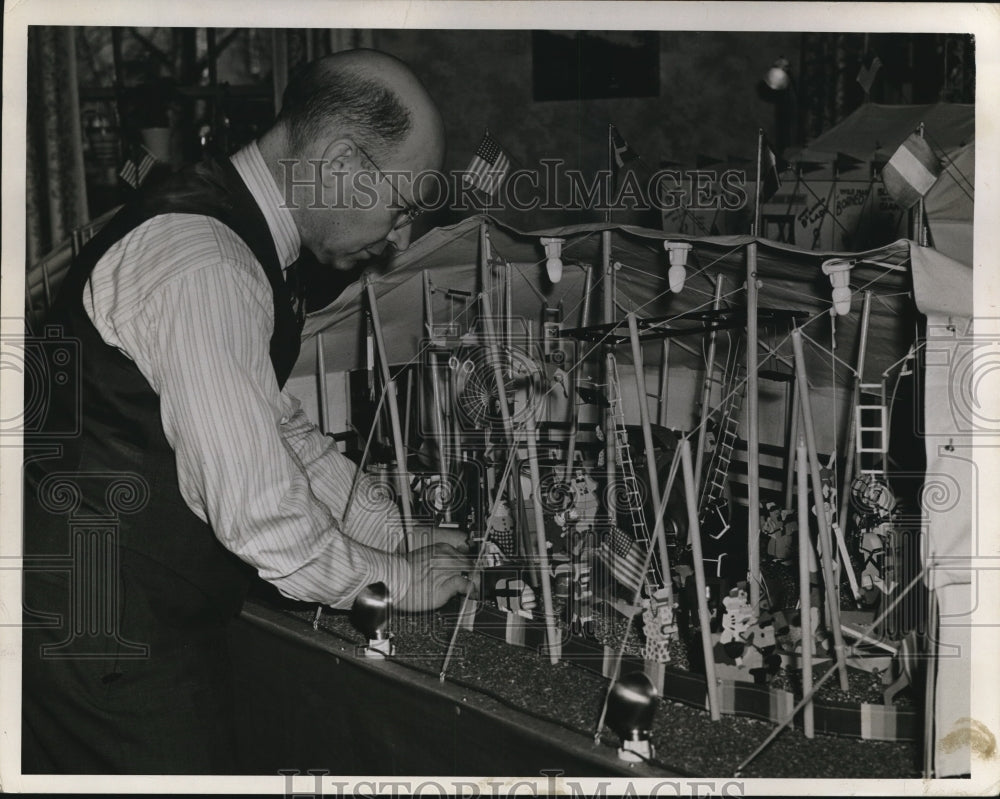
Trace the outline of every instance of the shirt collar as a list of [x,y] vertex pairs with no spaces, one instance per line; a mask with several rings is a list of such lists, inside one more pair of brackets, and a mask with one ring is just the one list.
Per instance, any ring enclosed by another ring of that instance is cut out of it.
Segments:
[[255,140],[232,156],[231,162],[245,183],[264,216],[275,244],[280,266],[284,270],[298,258],[301,246],[301,240],[290,210],[285,205],[284,199],[260,152]]

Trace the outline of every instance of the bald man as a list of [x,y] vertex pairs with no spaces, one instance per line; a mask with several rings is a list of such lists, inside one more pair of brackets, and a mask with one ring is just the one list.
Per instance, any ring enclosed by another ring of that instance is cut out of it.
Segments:
[[174,177],[123,209],[85,249],[66,278],[49,321],[79,345],[79,392],[54,392],[42,438],[26,440],[23,769],[24,773],[226,773],[236,768],[226,625],[239,610],[254,572],[294,599],[347,608],[366,585],[383,581],[400,609],[414,611],[435,608],[464,587],[465,555],[444,542],[405,552],[398,512],[363,476],[349,511],[345,506],[357,469],[310,423],[284,385],[297,356],[303,320],[303,292],[285,272],[304,250],[332,270],[348,271],[388,248],[405,249],[418,203],[410,176],[442,165],[444,141],[441,118],[430,96],[405,64],[380,52],[354,50],[310,63],[288,86],[277,122],[266,134],[224,162],[207,162]]

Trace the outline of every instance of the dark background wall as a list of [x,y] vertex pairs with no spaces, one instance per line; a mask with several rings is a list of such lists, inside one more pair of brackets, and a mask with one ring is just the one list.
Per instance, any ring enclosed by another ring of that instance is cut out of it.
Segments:
[[[730,155],[754,159],[758,126],[774,138],[775,105],[759,95],[756,85],[775,59],[783,55],[794,65],[798,64],[801,33],[659,32],[659,96],[533,101],[531,31],[406,30],[375,30],[373,44],[409,62],[443,106],[449,142],[446,169],[465,169],[486,126],[513,157],[515,167],[536,168],[541,158],[564,158],[568,167],[588,173],[607,166],[607,125],[613,122],[642,160],[635,168],[645,177],[658,168],[662,159],[694,167],[699,154],[725,160]],[[522,213],[509,209],[499,215],[516,225],[567,222],[553,212]],[[623,212],[614,218],[659,226],[659,217]],[[579,212],[571,221],[584,222],[600,217],[595,212]]]

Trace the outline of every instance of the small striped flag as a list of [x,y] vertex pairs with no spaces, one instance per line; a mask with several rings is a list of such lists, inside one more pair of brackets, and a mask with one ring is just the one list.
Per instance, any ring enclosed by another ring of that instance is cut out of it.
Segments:
[[631,590],[635,591],[640,587],[645,577],[644,569],[645,553],[639,543],[634,540],[624,531],[617,527],[613,527],[607,534],[598,550],[598,557],[610,571],[615,580]]
[[863,64],[857,76],[857,81],[862,87],[865,93],[869,94],[876,75],[882,65],[880,58],[876,54],[868,65]]
[[499,188],[510,166],[509,158],[487,130],[484,135],[466,171],[464,182],[476,189],[481,190],[492,196]]
[[899,206],[905,209],[910,208],[926,195],[937,180],[941,172],[940,162],[925,139],[914,133],[910,135],[896,151],[882,170],[882,178],[886,189]]
[[137,188],[141,186],[146,177],[156,162],[155,156],[147,149],[140,144],[140,148],[142,156],[137,166],[133,158],[129,158],[118,173],[120,177],[133,188]]
[[760,198],[762,203],[767,201],[777,193],[781,186],[779,160],[765,136],[761,143],[761,158],[760,167],[761,193]]
[[625,139],[621,136],[616,127],[612,126],[611,131],[611,135],[612,143],[616,165],[620,168],[629,162],[638,159],[639,155],[633,150]]

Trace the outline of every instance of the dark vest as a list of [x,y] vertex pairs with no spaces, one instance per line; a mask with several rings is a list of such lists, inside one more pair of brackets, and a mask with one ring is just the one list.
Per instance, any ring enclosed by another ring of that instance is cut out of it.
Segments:
[[[46,325],[45,346],[60,339],[80,342],[68,350],[80,359],[68,369],[78,387],[47,385],[50,403],[35,435],[26,435],[25,555],[65,555],[71,547],[71,519],[65,508],[51,498],[54,473],[72,475],[81,495],[71,517],[113,514],[117,519],[117,546],[154,562],[165,574],[177,577],[179,590],[204,603],[226,615],[238,612],[252,571],[219,543],[209,526],[192,513],[180,495],[175,455],[162,430],[159,398],[132,361],[115,348],[105,344],[83,309],[83,291],[95,264],[112,245],[149,218],[166,213],[190,213],[213,217],[232,229],[253,251],[273,290],[275,326],[270,343],[270,357],[279,386],[283,386],[298,356],[303,317],[295,311],[265,218],[234,167],[227,161],[202,163],[176,175],[123,208],[83,250],[68,273]],[[137,509],[107,493],[115,474],[134,474],[144,482],[148,499]],[[62,445],[57,457],[35,457],[52,444]]]

